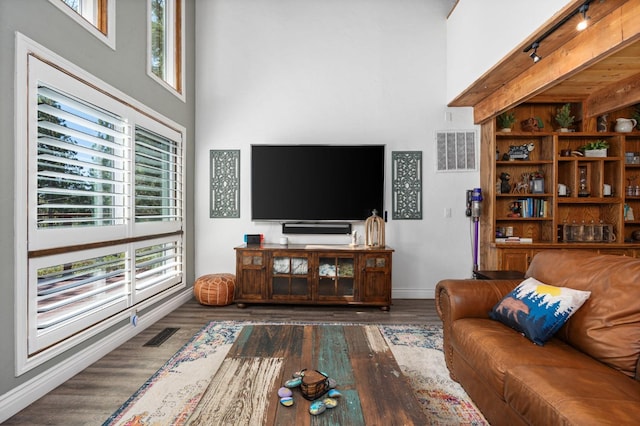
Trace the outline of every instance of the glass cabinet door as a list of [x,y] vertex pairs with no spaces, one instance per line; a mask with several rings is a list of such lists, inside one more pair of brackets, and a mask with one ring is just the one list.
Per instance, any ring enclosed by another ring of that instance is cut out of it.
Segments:
[[354,257],[322,256],[319,258],[318,271],[319,278],[318,283],[317,294],[319,298],[330,299],[334,298],[341,299],[355,297],[355,278]]
[[305,256],[297,256],[280,255],[278,254],[273,256],[271,289],[273,298],[286,298],[290,300],[306,300],[311,298],[311,289],[308,271],[309,265],[309,259]]

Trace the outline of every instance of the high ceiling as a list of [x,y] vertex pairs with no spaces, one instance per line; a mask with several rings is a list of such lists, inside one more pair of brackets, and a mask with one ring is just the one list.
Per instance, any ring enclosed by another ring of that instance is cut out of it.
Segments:
[[[474,122],[480,123],[523,102],[582,102],[587,116],[594,116],[640,102],[640,17],[640,0],[596,0],[591,3],[588,13],[590,26],[580,33],[575,27],[580,18],[580,13],[566,20],[585,0],[573,2],[557,14],[530,39],[526,40],[452,102],[448,106],[474,106]],[[540,41],[537,52],[543,59],[536,63],[523,51],[535,41]],[[563,19],[567,22],[554,29]]]

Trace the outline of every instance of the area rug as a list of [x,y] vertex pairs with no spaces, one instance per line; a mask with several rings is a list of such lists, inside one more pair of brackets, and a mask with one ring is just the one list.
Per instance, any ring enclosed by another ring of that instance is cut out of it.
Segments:
[[[103,426],[122,425],[132,426],[137,425],[183,425],[189,418],[243,326],[251,324],[265,324],[261,322],[215,321],[206,325],[188,342],[106,421]],[[442,327],[437,324],[424,325],[378,325],[403,373],[407,376],[416,396],[432,425],[489,425],[459,384],[449,378],[442,349]]]

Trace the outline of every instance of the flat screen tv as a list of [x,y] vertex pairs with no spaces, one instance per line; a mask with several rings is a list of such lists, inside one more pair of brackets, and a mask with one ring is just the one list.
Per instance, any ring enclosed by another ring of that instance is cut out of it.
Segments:
[[311,222],[326,221],[362,221],[371,215],[374,208],[381,217],[384,211],[385,173],[385,145],[251,145],[251,208],[253,221],[307,221]]

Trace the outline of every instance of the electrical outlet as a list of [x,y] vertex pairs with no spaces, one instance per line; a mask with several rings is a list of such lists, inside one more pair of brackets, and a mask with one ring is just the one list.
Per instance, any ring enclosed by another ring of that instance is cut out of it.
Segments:
[[446,207],[445,209],[444,207],[444,217],[447,218],[451,218],[452,216],[452,209],[450,207]]

